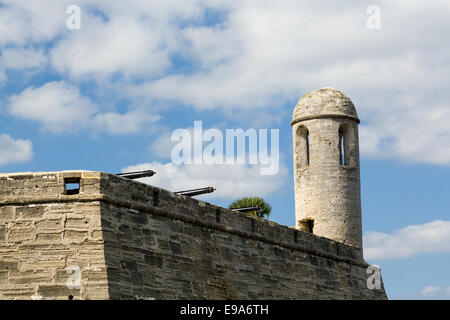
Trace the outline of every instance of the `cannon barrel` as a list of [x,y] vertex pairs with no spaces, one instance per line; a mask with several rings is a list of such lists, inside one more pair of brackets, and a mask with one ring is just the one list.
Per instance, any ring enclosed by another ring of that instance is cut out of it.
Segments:
[[156,174],[157,173],[151,170],[145,170],[143,171],[131,172],[116,174],[118,176],[130,179],[135,179],[147,177],[150,177]]
[[251,206],[253,207],[249,207],[235,208],[229,210],[233,211],[242,212],[247,212],[258,211],[262,208],[258,206]]
[[193,196],[210,193],[214,192],[216,189],[212,187],[207,187],[205,188],[194,189],[190,190],[182,191],[175,192],[175,194],[179,195],[190,196],[188,197]]

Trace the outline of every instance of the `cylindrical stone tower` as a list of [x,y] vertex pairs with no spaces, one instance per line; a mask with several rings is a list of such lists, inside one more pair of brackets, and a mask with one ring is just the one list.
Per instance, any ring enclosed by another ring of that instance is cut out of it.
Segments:
[[359,120],[353,103],[345,94],[332,88],[324,88],[309,92],[300,99],[294,110],[291,125],[293,129],[294,169],[296,224],[298,229],[354,246],[362,248],[362,234],[360,188],[359,144],[358,135],[358,128]]

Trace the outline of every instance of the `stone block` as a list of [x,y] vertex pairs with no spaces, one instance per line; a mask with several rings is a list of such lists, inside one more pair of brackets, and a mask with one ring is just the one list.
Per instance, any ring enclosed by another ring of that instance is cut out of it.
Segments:
[[84,229],[88,229],[90,225],[90,220],[89,218],[81,217],[67,217],[66,221],[65,222],[65,227],[67,228]]
[[61,241],[62,239],[62,232],[44,232],[36,234],[36,242],[51,242],[56,243]]
[[75,241],[77,242],[85,240],[89,237],[89,235],[88,231],[80,230],[65,230],[64,233],[64,240],[71,241]]
[[16,208],[16,213],[19,217],[24,218],[36,218],[41,217],[44,213],[47,207],[48,206],[39,205],[35,205],[37,206],[21,206]]
[[40,285],[38,288],[38,294],[39,294],[45,298],[62,299],[68,299],[69,296],[72,296],[79,295],[80,291],[80,289],[76,289],[76,288],[71,289],[66,285]]
[[8,288],[3,288],[2,292],[4,299],[13,300],[31,300],[32,298],[35,294],[35,288],[32,286],[28,285],[24,285],[19,285],[11,286]]
[[35,223],[37,231],[38,230],[50,230],[59,229],[63,227],[62,219],[60,218],[47,218],[49,219],[37,220]]
[[0,271],[18,270],[18,266],[19,265],[18,261],[10,260],[1,260],[0,263]]
[[42,257],[28,258],[25,260],[21,261],[20,266],[20,271],[35,271],[52,270],[60,268],[66,268],[66,258],[63,256],[52,256],[50,257]]
[[42,271],[40,272],[19,272],[11,273],[8,279],[9,283],[12,284],[22,285],[23,284],[27,284],[34,283],[32,284],[43,283],[49,283],[51,282],[53,277],[51,272],[49,271]]
[[33,229],[29,228],[10,228],[7,234],[7,241],[10,242],[21,242],[34,240],[34,236]]
[[82,299],[93,300],[106,300],[110,298],[109,295],[108,285],[107,284],[97,285],[93,284],[95,285],[87,285],[84,289],[82,293]]
[[5,241],[6,237],[6,227],[4,226],[0,226],[0,241]]
[[15,217],[16,208],[11,206],[8,206],[4,207],[0,207],[0,221],[4,221],[13,220]]

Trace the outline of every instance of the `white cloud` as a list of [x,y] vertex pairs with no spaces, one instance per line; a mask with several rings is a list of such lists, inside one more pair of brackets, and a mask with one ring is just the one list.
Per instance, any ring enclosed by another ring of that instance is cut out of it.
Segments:
[[[397,158],[411,162],[425,162],[434,164],[445,165],[450,163],[450,143],[450,127],[447,119],[450,117],[450,107],[443,105],[435,105],[428,108],[423,108],[409,105],[405,100],[402,108],[398,108],[396,112],[385,117],[381,114],[372,117],[370,124],[361,127],[361,139],[363,142],[361,146],[361,151],[368,156],[383,158]],[[415,98],[418,105],[426,105],[426,99],[420,96]]]
[[140,181],[162,188],[172,191],[179,191],[211,186],[216,188],[215,192],[209,195],[202,196],[203,199],[219,198],[226,199],[233,199],[245,196],[259,196],[263,197],[273,194],[285,185],[288,171],[285,166],[281,165],[278,174],[270,176],[264,176],[260,174],[260,166],[256,165],[249,167],[245,165],[176,165],[172,163],[166,163],[153,162],[129,166],[121,170],[124,172],[128,172],[152,169],[158,173],[152,177],[140,179]]
[[450,299],[450,287],[444,288],[443,288],[436,286],[426,286],[421,292],[421,296],[428,299]]
[[12,48],[8,48],[0,51],[0,83],[4,84],[8,80],[6,74],[5,70],[26,71],[29,73],[31,71],[35,73],[40,70],[47,65],[47,57],[42,49],[29,48],[17,47]]
[[111,134],[129,134],[142,132],[143,128],[160,119],[160,115],[155,115],[151,116],[145,112],[139,110],[135,110],[124,114],[109,112],[97,114],[92,120],[94,127],[98,130],[105,131]]
[[61,73],[67,72],[75,78],[85,75],[102,76],[108,76],[118,72],[128,76],[143,76],[147,77],[159,74],[171,64],[160,34],[155,30],[147,30],[146,25],[128,18],[117,19],[104,23],[100,18],[92,19],[84,18],[82,29],[78,32],[73,32],[52,49],[51,56],[54,67]]
[[5,83],[7,80],[7,76],[5,72],[6,71],[2,69],[0,65],[0,86],[5,84]]
[[97,108],[90,100],[82,96],[77,88],[66,82],[63,81],[59,82],[50,82],[38,88],[30,87],[26,89],[18,95],[13,95],[10,99],[9,111],[14,116],[29,120],[41,122],[45,129],[55,132],[61,132],[67,130],[76,130],[81,127],[84,127],[86,123],[95,112]]
[[0,134],[0,165],[3,165],[16,162],[24,162],[29,161],[32,157],[33,153],[32,148],[32,142],[28,140],[18,139],[14,139],[10,136],[6,134]]
[[446,300],[450,299],[450,287],[443,287],[432,285],[424,287],[420,292],[411,291],[398,294],[394,295],[389,298],[395,300]]
[[2,0],[3,7],[0,7],[0,30],[3,30],[0,34],[0,45],[22,45],[28,42],[40,43],[53,40],[57,36],[67,31],[65,22],[67,17],[66,12],[66,7],[74,1],[68,0],[42,0],[38,1],[18,0]]
[[[52,40],[49,59],[56,71],[77,81],[93,78],[105,89],[111,81],[117,82],[122,90],[110,93],[130,99],[133,106],[127,113],[145,104],[150,110],[158,102],[176,102],[192,106],[200,110],[218,108],[228,119],[247,119],[265,123],[278,121],[284,112],[290,113],[297,99],[310,90],[326,86],[344,90],[356,104],[361,120],[361,149],[363,155],[445,165],[450,164],[450,123],[448,119],[450,107],[450,67],[448,63],[450,4],[444,0],[436,0],[424,6],[421,1],[378,1],[381,11],[381,30],[369,30],[366,26],[368,4],[356,4],[352,1],[302,1],[286,0],[281,3],[267,0],[230,2],[226,1],[181,0],[157,1],[82,0],[78,3],[82,9],[82,30],[70,31],[65,27],[67,1],[53,0],[32,1],[20,0],[5,0],[6,7],[0,8],[0,45],[29,46]],[[186,62],[187,70],[174,68],[174,56]],[[219,20],[212,24],[206,13],[218,13]],[[112,120],[102,120],[106,129]],[[0,69],[0,79],[5,80],[5,73]]]
[[171,141],[171,137],[172,133],[167,131],[163,133],[152,142],[149,148],[151,152],[153,157],[158,158],[165,159],[169,159],[171,155],[171,151],[173,147],[178,143],[174,141]]
[[126,3],[116,0],[85,0],[80,2],[82,13],[82,26],[80,31],[70,33],[53,47],[51,54],[53,65],[59,72],[66,73],[75,78],[90,76],[97,78],[112,76],[118,73],[128,78],[133,77],[147,79],[162,75],[172,65],[171,57],[180,47],[185,40],[181,37],[180,29],[183,24],[194,22],[201,17],[206,7],[205,2],[200,0],[186,1],[182,0],[150,1],[131,0]]
[[[130,89],[131,94],[137,96],[150,96],[157,99],[177,101],[199,109],[216,108],[242,110],[261,108],[253,113],[273,115],[279,114],[277,110],[287,101],[294,101],[309,90],[326,86],[330,86],[343,90],[352,98],[364,123],[362,127],[361,144],[362,154],[372,157],[395,158],[410,161],[438,164],[450,164],[450,124],[447,120],[450,107],[450,94],[447,89],[450,84],[450,67],[445,54],[450,48],[442,30],[450,31],[448,3],[444,1],[433,2],[431,6],[424,8],[414,1],[401,6],[399,1],[381,2],[382,18],[382,30],[372,31],[366,28],[366,7],[354,5],[350,2],[340,3],[339,7],[328,1],[318,3],[287,1],[281,5],[272,1],[244,2],[228,7],[225,22],[218,27],[202,27],[190,26],[181,31],[187,41],[185,53],[199,65],[195,72],[186,74],[171,74],[156,80],[152,80]],[[234,117],[233,112],[225,113]]]
[[364,243],[364,257],[368,260],[374,260],[397,259],[410,258],[417,255],[427,253],[450,253],[450,221],[437,220],[421,225],[411,225],[396,231],[390,234],[369,231],[364,234],[363,245]]
[[99,107],[83,95],[77,87],[65,81],[58,82],[50,82],[38,88],[30,87],[19,94],[10,96],[9,111],[12,115],[24,119],[40,122],[44,129],[56,133],[60,133],[68,131],[76,131],[81,129],[105,132],[112,134],[133,134],[141,132],[145,127],[161,118],[158,114],[149,115],[146,111],[140,110],[134,110],[122,114],[108,111],[104,112],[99,112]]
[[26,48],[22,48],[10,48],[2,50],[0,57],[0,65],[7,69],[22,70],[41,67],[45,65],[47,61],[47,57],[42,49]]

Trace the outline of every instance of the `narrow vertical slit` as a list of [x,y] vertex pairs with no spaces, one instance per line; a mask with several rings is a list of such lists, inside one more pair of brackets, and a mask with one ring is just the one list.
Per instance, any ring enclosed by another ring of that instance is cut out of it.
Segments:
[[296,159],[298,164],[302,167],[304,167],[309,166],[310,162],[310,137],[308,129],[304,126],[300,126],[296,131],[296,140],[295,144],[296,152]]
[[155,190],[157,189],[153,190],[153,205],[154,207],[158,207],[159,205],[159,190]]
[[339,132],[339,159],[340,165],[347,165],[346,161],[345,148],[345,142],[346,144],[345,137],[345,133],[344,135],[342,128]]
[[216,209],[216,222],[219,223],[221,222],[220,210],[218,209]]
[[311,219],[307,221],[308,223],[308,231],[309,233],[313,233],[314,225],[314,220]]
[[309,167],[310,163],[310,146],[309,148],[310,140],[309,131],[307,131],[306,136],[306,152],[307,164]]

